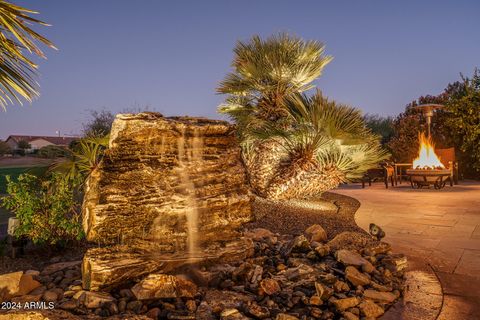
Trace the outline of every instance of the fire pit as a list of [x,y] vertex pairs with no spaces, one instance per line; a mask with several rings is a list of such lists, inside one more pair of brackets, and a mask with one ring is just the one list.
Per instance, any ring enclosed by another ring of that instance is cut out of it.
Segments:
[[424,187],[428,187],[431,185],[433,185],[435,189],[441,189],[445,186],[447,181],[451,174],[451,171],[448,169],[442,168],[444,169],[409,169],[405,172],[410,178],[412,188],[417,189]]
[[444,166],[434,151],[434,146],[430,138],[425,137],[425,136],[422,132],[419,136],[420,149],[419,147],[419,155],[413,162],[413,168],[406,171],[406,173],[410,178],[412,188],[417,189],[424,187],[429,187],[433,185],[435,189],[442,189],[448,180],[450,180],[450,185],[453,186],[452,179],[451,180],[452,171]]

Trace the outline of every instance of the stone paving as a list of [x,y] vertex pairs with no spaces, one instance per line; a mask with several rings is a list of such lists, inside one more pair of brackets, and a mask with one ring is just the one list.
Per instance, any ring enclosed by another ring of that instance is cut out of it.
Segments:
[[342,186],[334,192],[357,198],[362,204],[356,214],[356,223],[367,231],[369,223],[373,222],[382,227],[387,235],[385,240],[391,243],[394,250],[403,253],[414,259],[420,259],[430,265],[441,282],[444,296],[442,309],[438,319],[444,320],[469,319],[480,319],[480,182],[463,182],[453,187],[447,186],[441,190],[428,189],[414,190],[405,182],[400,185],[386,189],[383,183],[375,183],[370,187],[363,189],[357,184]]

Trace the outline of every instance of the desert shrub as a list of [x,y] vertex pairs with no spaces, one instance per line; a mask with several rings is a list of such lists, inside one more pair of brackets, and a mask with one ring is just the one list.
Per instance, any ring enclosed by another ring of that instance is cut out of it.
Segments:
[[64,157],[68,155],[68,151],[64,148],[57,146],[53,145],[49,145],[41,148],[37,151],[38,156],[44,158],[48,158],[52,159],[60,157]]
[[456,145],[459,149],[461,158],[460,165],[466,175],[472,177],[480,177],[480,73],[476,68],[472,78],[463,78],[463,89],[460,94],[452,95],[447,104],[447,109],[449,113],[446,121]]
[[12,153],[12,149],[11,148],[6,142],[2,141],[0,141],[0,156],[4,156],[3,155]]
[[24,236],[30,239],[35,243],[56,244],[60,242],[71,240],[80,240],[83,236],[83,232],[81,222],[81,216],[78,210],[79,205],[75,197],[75,189],[60,174],[53,174],[44,179],[42,179],[30,174],[21,174],[16,182],[7,176],[7,195],[2,201],[4,207],[12,211],[19,220],[20,224],[16,231],[16,236]]
[[370,129],[372,133],[376,134],[380,136],[382,145],[386,144],[390,141],[394,134],[394,119],[389,116],[383,116],[372,114],[368,114],[364,116],[365,126]]

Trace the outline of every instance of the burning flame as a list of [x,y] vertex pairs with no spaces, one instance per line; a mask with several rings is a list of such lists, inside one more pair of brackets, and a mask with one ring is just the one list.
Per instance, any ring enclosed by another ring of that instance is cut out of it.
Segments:
[[429,138],[425,137],[424,133],[419,133],[419,142],[420,146],[419,150],[419,154],[417,158],[413,160],[413,169],[426,169],[445,168],[436,154],[435,154],[433,142]]

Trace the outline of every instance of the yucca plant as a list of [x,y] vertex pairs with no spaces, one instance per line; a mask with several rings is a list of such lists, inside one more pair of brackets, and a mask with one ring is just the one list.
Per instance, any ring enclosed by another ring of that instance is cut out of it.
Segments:
[[39,95],[38,84],[34,79],[36,75],[37,64],[32,61],[25,53],[43,58],[45,58],[44,54],[37,44],[42,43],[48,47],[55,48],[53,44],[47,39],[30,28],[30,25],[34,24],[47,26],[48,24],[34,18],[30,15],[39,13],[5,1],[0,0],[0,101],[0,105],[5,111],[7,105],[16,102],[22,104],[22,98],[30,102]]
[[94,169],[98,167],[106,149],[108,146],[108,136],[104,137],[88,137],[78,140],[68,151],[68,156],[64,159],[60,159],[54,162],[50,168],[50,171],[53,171],[63,173],[66,180],[76,183],[83,184]]

